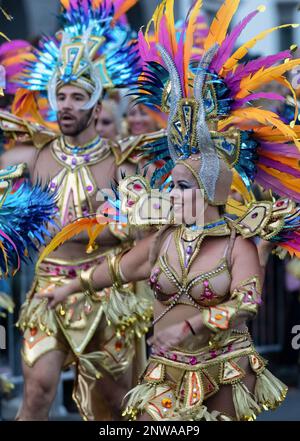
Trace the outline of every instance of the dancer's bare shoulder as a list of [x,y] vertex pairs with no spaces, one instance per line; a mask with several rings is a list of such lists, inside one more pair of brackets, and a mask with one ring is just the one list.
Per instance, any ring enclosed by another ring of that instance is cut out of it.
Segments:
[[29,145],[25,145],[19,144],[3,153],[0,158],[0,168],[4,168],[21,163],[26,163],[28,168],[29,173],[32,177],[34,166],[38,152],[36,147]]

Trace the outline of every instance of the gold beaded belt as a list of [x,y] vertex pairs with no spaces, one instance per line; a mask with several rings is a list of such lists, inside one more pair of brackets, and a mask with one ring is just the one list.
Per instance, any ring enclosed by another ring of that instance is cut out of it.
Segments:
[[231,342],[220,348],[213,348],[207,347],[198,353],[185,353],[179,350],[168,350],[164,351],[153,347],[151,349],[151,358],[154,359],[166,359],[178,363],[180,363],[192,366],[196,366],[199,364],[208,363],[220,356],[233,355],[233,352],[241,350],[247,349],[252,346],[251,341],[247,335],[240,337],[236,340]]

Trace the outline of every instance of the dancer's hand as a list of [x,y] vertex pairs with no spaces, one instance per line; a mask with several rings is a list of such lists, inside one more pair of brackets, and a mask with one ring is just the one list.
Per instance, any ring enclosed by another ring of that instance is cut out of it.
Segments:
[[180,343],[192,333],[186,322],[181,322],[175,324],[155,333],[155,335],[148,340],[148,344],[155,347],[157,350],[165,351],[172,347],[176,346]]
[[200,314],[196,316],[188,319],[189,325],[186,321],[183,321],[170,326],[165,329],[155,333],[155,335],[148,340],[148,344],[154,346],[157,350],[165,351],[172,347],[176,347],[185,340],[189,336],[193,335],[191,328],[191,326],[197,337],[201,343],[206,344],[208,343],[211,336],[211,331],[205,326],[203,324]]
[[69,285],[64,285],[59,287],[54,284],[51,284],[37,293],[36,298],[43,299],[48,299],[48,306],[50,309],[54,309],[58,304],[64,302],[71,293],[72,295],[73,291]]

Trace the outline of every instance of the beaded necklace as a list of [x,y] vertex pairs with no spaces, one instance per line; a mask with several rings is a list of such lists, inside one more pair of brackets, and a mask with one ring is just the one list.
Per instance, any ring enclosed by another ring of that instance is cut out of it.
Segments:
[[76,146],[68,144],[66,140],[62,137],[61,144],[61,148],[65,153],[75,155],[80,155],[90,153],[94,150],[95,146],[98,149],[101,143],[101,138],[97,135],[93,140],[87,143],[82,146]]
[[189,227],[182,225],[175,235],[175,243],[177,251],[180,261],[181,268],[184,279],[185,279],[187,275],[191,265],[197,256],[200,250],[201,245],[205,236],[208,234],[216,232],[221,228],[222,232],[226,223],[225,218],[221,218],[216,221],[211,222],[202,226],[193,225]]

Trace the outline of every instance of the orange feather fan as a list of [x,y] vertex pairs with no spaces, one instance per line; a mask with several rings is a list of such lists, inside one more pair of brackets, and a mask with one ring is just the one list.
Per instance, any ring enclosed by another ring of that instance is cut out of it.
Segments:
[[64,227],[52,240],[45,248],[41,254],[38,261],[37,265],[43,261],[48,255],[60,246],[75,236],[85,231],[88,233],[89,239],[89,243],[87,247],[87,252],[90,252],[98,235],[107,227],[108,223],[108,219],[106,217],[99,216],[91,218],[84,218],[78,219],[70,224]]

